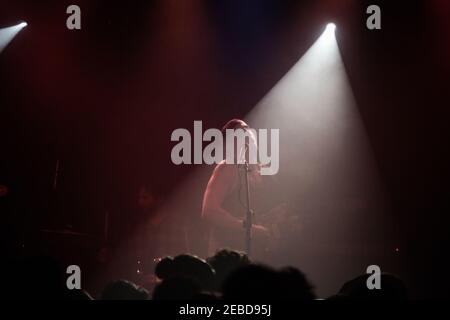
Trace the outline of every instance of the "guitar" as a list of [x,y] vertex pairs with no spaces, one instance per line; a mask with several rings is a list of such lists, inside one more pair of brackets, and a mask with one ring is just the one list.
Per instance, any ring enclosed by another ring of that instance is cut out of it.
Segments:
[[[298,216],[292,213],[293,212],[286,203],[281,203],[266,212],[255,213],[253,224],[261,225],[269,230],[270,238],[265,240],[263,246],[266,253],[274,251],[281,245],[281,241],[293,231],[301,231],[301,225]],[[258,244],[254,245],[258,247]]]

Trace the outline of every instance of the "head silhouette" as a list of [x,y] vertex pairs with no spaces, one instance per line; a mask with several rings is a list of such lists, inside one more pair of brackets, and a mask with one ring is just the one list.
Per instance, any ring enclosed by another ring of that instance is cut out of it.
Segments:
[[105,287],[101,296],[101,300],[147,300],[149,297],[147,290],[139,287],[133,283],[129,281],[125,280],[117,280],[119,281],[114,281],[110,283]]
[[224,299],[257,300],[265,299],[282,300],[310,300],[315,298],[311,287],[303,273],[294,268],[286,268],[279,271],[263,265],[249,265],[235,271],[228,277],[223,286],[223,295]]
[[207,261],[212,267],[215,271],[215,289],[218,290],[222,287],[224,281],[231,273],[237,269],[242,267],[248,265],[250,262],[247,255],[241,252],[227,249],[223,249],[216,252],[214,256],[208,258]]
[[366,274],[361,275],[345,283],[336,296],[332,297],[334,299],[364,300],[378,300],[407,299],[407,290],[403,282],[397,277],[391,274],[383,273],[381,275],[381,289],[368,289],[367,280],[370,275]]
[[191,300],[197,297],[201,292],[201,288],[195,280],[191,278],[179,276],[175,276],[164,280],[159,284],[155,288],[153,292],[153,300]]

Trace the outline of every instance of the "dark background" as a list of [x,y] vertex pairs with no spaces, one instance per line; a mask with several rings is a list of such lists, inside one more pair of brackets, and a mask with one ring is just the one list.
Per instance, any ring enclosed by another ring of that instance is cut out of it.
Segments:
[[[338,27],[336,35],[348,76],[381,173],[382,180],[392,206],[396,233],[400,240],[401,256],[411,278],[414,294],[419,297],[441,297],[448,294],[445,277],[448,265],[446,259],[449,244],[450,154],[449,150],[450,4],[445,1],[286,1],[266,0],[236,1],[0,1],[0,28],[13,25],[23,20],[29,23],[0,55],[0,183],[8,186],[11,192],[1,200],[5,250],[16,255],[33,232],[45,228],[67,228],[87,234],[100,246],[104,212],[126,207],[141,183],[151,184],[163,194],[169,194],[193,169],[189,166],[174,166],[170,159],[170,134],[177,127],[191,128],[193,121],[202,119],[205,127],[219,127],[231,117],[243,117],[298,60],[318,36],[326,23],[333,20]],[[382,30],[367,31],[365,8],[371,4],[379,4],[382,10]],[[66,28],[66,7],[71,4],[80,5],[82,13],[82,30],[72,32]],[[52,189],[56,160],[60,165],[57,190]],[[114,221],[116,225],[128,218],[119,214]]]

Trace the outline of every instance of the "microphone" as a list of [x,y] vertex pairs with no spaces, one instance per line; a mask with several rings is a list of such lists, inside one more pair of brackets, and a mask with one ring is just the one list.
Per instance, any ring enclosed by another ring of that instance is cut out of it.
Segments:
[[247,158],[249,147],[249,145],[247,141],[246,143],[241,146],[238,159],[238,163],[242,164],[243,163],[248,163]]

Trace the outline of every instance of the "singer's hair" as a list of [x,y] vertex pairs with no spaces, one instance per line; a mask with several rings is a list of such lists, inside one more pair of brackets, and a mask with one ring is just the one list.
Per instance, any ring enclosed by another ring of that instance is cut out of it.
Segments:
[[[247,147],[244,152],[248,152],[248,147],[250,144],[255,145],[256,149],[258,148],[257,145],[257,141],[253,131],[251,130],[250,129],[249,125],[244,121],[236,118],[229,121],[223,126],[222,130],[221,130],[224,141],[226,141],[226,130],[229,129],[235,130],[237,129],[241,129],[249,133],[248,142],[246,136],[246,143]],[[258,159],[257,161],[259,161],[258,153],[256,151],[256,155]],[[224,148],[226,148],[226,144],[224,144]],[[238,153],[241,151],[237,151]],[[253,141],[254,143],[250,142]]]
[[248,124],[242,120],[236,118],[229,121],[223,126],[221,131],[224,138],[226,135],[226,130],[229,129],[243,129],[245,130],[249,128]]

